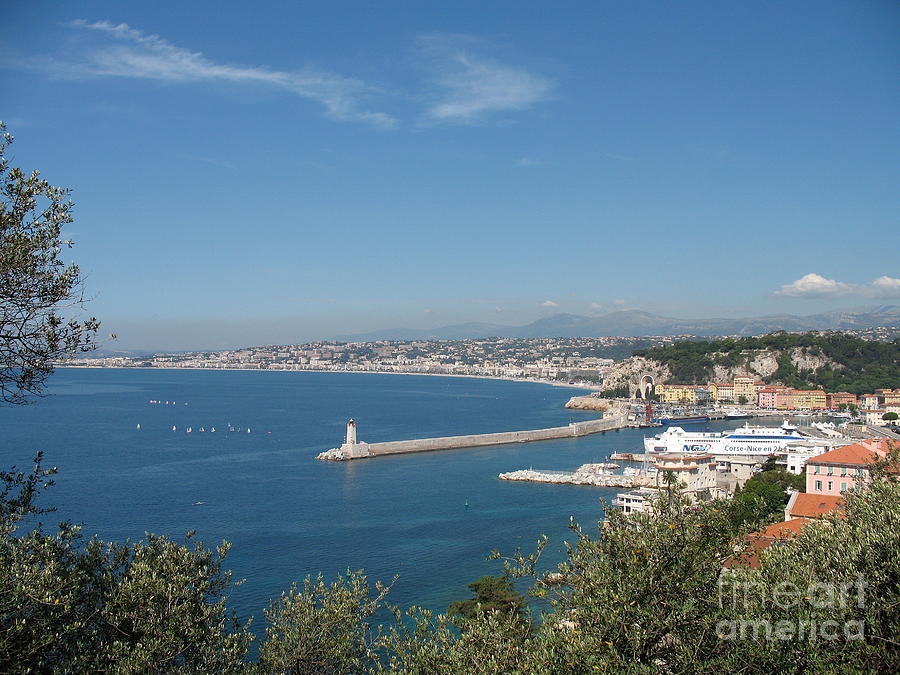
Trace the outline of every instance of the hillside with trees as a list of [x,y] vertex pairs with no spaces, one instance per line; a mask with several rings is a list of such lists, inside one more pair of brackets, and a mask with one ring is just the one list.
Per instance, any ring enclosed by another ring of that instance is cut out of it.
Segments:
[[668,346],[636,350],[633,355],[652,360],[667,368],[671,374],[670,384],[706,384],[728,371],[754,375],[769,384],[779,384],[797,388],[822,388],[828,391],[845,391],[856,394],[871,392],[876,389],[897,387],[900,374],[900,340],[885,342],[870,341],[839,332],[792,334],[780,332],[759,337],[731,338],[708,341],[681,341]]

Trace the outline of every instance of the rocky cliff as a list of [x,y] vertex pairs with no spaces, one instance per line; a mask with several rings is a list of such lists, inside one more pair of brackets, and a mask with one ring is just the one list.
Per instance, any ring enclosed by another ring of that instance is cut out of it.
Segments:
[[[734,356],[725,353],[715,352],[709,355],[713,364],[709,382],[726,383],[731,382],[735,376],[752,376],[761,380],[772,376],[778,371],[780,358],[787,354],[796,368],[801,371],[815,371],[824,367],[839,371],[845,367],[824,355],[812,354],[801,348],[797,347],[787,350],[745,350],[737,364],[733,366]],[[627,386],[632,395],[639,389],[641,380],[646,376],[652,377],[654,384],[685,384],[674,379],[667,365],[650,358],[640,356],[630,358],[616,364],[609,373],[604,381],[603,389],[609,390]],[[772,384],[781,384],[777,380]]]

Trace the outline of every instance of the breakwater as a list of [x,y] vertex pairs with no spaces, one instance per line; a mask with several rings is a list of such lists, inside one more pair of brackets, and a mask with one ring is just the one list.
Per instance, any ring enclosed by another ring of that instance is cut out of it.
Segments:
[[335,461],[368,458],[386,455],[499,445],[576,437],[616,430],[630,426],[638,426],[628,422],[627,414],[623,411],[617,411],[600,419],[571,423],[566,426],[532,430],[417,439],[376,443],[355,442],[355,435],[341,446],[318,454],[317,459]]
[[618,487],[629,488],[651,486],[655,484],[655,478],[647,474],[623,475],[593,469],[594,465],[584,465],[573,472],[551,471],[541,471],[530,469],[501,473],[498,477],[503,480],[598,486],[599,487]]

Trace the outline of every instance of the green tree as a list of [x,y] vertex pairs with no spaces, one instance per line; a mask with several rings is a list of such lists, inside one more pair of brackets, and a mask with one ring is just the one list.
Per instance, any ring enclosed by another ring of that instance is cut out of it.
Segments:
[[494,576],[486,575],[475,581],[468,584],[468,588],[474,593],[473,597],[463,601],[457,601],[450,604],[449,609],[449,614],[457,614],[466,618],[472,618],[482,613],[497,611],[517,614],[524,617],[526,609],[524,597],[516,590],[511,580],[506,576]]
[[94,348],[94,342],[99,323],[93,318],[82,320],[63,316],[80,308],[84,301],[81,273],[77,265],[65,263],[59,256],[63,247],[72,247],[72,242],[61,238],[61,228],[72,221],[72,202],[68,200],[69,190],[52,186],[35,171],[27,174],[20,169],[10,167],[6,152],[13,139],[0,122],[0,403],[22,404],[41,392],[54,362]]
[[331,584],[326,584],[321,574],[314,579],[307,577],[301,589],[296,583],[277,600],[271,602],[265,613],[269,625],[266,629],[266,638],[260,649],[260,664],[264,672],[318,675],[357,673],[374,667],[378,664],[377,644],[380,632],[372,630],[369,621],[373,614],[381,607],[390,587],[377,583],[374,598],[365,576],[359,571],[349,571]]
[[34,502],[42,488],[51,486],[53,469],[45,470],[38,455],[32,472],[11,471],[0,474],[0,672],[235,672],[240,670],[252,636],[226,608],[225,592],[232,586],[230,572],[223,571],[222,564],[229,547],[224,543],[214,552],[192,542],[190,533],[183,545],[162,537],[148,535],[146,541],[118,544],[92,539],[84,543],[78,528],[63,522],[55,532],[45,533],[39,524],[29,526],[34,517],[46,512]]
[[886,421],[896,421],[898,418],[898,414],[895,412],[888,412],[883,415],[882,414],[882,419]]

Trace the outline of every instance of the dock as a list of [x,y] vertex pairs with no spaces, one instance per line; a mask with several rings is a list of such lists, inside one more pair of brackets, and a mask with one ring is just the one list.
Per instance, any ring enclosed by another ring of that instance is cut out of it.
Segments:
[[320,460],[335,461],[370,458],[388,455],[402,454],[464,448],[470,448],[578,437],[594,434],[615,431],[624,428],[642,426],[628,421],[627,411],[616,411],[608,414],[601,419],[570,423],[565,426],[531,430],[430,438],[374,443],[357,442],[356,437],[356,428],[353,419],[348,424],[346,442],[340,447],[320,453],[316,458]]
[[617,487],[628,488],[643,487],[655,485],[655,478],[645,473],[632,475],[614,474],[612,472],[596,469],[594,464],[586,464],[571,472],[543,470],[539,471],[531,469],[521,470],[498,474],[499,479],[503,480],[597,486],[598,487]]

